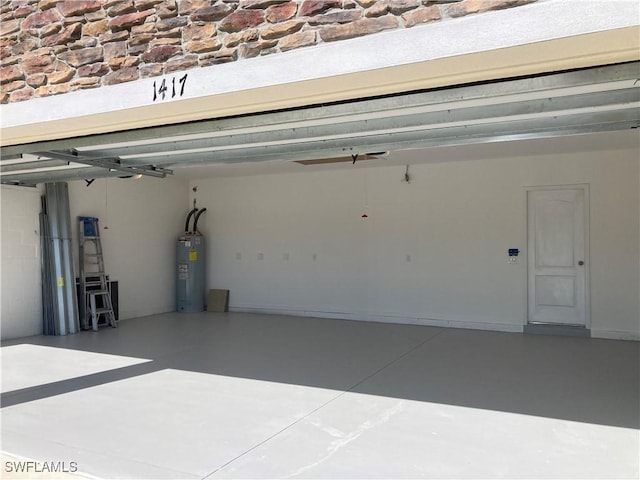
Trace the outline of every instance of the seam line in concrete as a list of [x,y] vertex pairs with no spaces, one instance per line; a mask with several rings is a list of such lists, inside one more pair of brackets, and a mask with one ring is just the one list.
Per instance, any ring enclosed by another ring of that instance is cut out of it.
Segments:
[[282,433],[298,424],[320,410],[352,391],[360,385],[409,355],[416,350],[420,348],[440,335],[447,329],[442,327],[435,335],[431,336],[414,346],[410,348],[405,352],[399,356],[393,359],[372,373],[358,381],[350,387],[324,403],[305,415],[253,446],[222,465],[203,477],[202,480],[211,479],[213,475],[237,460],[270,441]]

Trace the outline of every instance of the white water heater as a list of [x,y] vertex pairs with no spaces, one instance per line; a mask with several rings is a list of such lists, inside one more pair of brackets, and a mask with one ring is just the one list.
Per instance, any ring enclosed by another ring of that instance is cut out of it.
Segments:
[[[206,294],[206,265],[204,236],[198,232],[197,225],[200,215],[205,212],[207,208],[199,210],[195,208],[188,215],[185,227],[185,233],[178,238],[177,251],[177,290],[176,295],[178,312],[199,312],[204,311]],[[189,230],[189,222],[194,215],[193,229]]]

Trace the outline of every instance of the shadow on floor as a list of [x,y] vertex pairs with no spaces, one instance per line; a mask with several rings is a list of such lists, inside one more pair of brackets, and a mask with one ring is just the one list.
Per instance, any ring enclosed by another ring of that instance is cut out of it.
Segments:
[[[547,336],[308,318],[235,313],[223,314],[179,314],[171,313],[119,322],[121,327],[63,337],[34,337],[4,342],[2,346],[28,344],[151,359],[150,362],[3,393],[1,399],[2,408],[170,368],[212,374],[308,386],[382,396],[630,428],[640,428],[640,342]],[[22,368],[18,365],[3,365],[3,368]]]

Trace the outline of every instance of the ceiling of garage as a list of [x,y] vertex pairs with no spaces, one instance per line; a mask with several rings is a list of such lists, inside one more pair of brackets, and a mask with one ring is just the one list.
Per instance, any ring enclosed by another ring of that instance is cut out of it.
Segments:
[[[367,153],[391,152],[401,159],[404,151],[434,147],[464,146],[567,136],[600,132],[628,131],[640,125],[640,62],[624,64],[473,85],[468,85],[362,100],[159,127],[5,147],[0,152],[1,183],[19,185],[114,176],[147,175],[163,177],[188,168],[253,164],[269,165],[316,159],[347,158],[363,162]],[[204,173],[202,168],[190,168],[191,172]]]

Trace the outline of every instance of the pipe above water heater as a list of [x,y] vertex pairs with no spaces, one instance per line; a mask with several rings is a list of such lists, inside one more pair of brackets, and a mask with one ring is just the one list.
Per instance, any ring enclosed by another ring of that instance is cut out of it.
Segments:
[[189,213],[186,220],[184,233],[190,233],[189,230],[189,225],[191,218],[198,210],[198,209],[194,207]]
[[206,211],[208,209],[204,208],[197,212],[194,219],[193,228],[193,232],[194,234],[198,233],[197,226],[200,215]]

